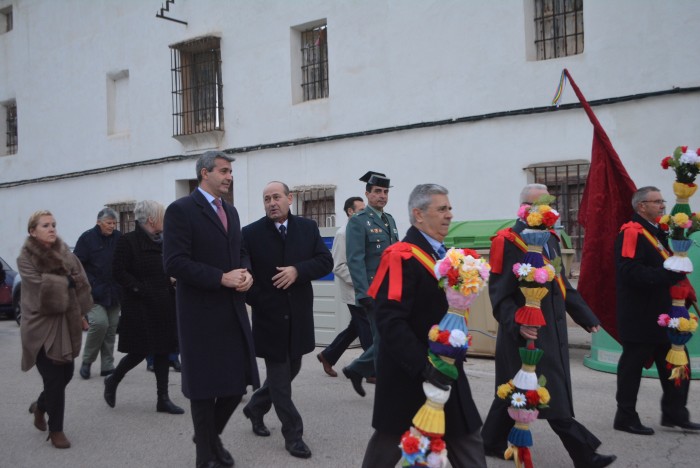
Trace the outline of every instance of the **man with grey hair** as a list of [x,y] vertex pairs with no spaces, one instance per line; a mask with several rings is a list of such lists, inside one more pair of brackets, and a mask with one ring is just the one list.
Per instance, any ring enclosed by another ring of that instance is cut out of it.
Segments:
[[[479,430],[481,422],[461,361],[457,363],[457,380],[449,382],[428,360],[428,333],[432,326],[438,324],[448,309],[446,296],[433,274],[434,262],[444,256],[447,251],[442,243],[448,232],[452,216],[447,189],[437,184],[423,184],[415,187],[408,198],[409,216],[412,224],[402,242],[392,245],[385,252],[381,262],[392,266],[398,260],[400,271],[390,271],[383,277],[377,277],[368,294],[375,296],[377,326],[380,337],[375,398],[372,425],[376,429],[369,442],[362,464],[363,468],[395,466],[402,454],[399,448],[401,437],[412,425],[412,418],[426,401],[422,386],[425,380],[443,391],[452,388],[444,408],[446,429],[444,437],[449,460],[454,467],[486,467],[483,447]],[[396,297],[396,290],[389,299],[389,276],[394,289],[396,277],[400,277],[400,297]],[[401,261],[393,256],[404,258],[410,252],[410,258]],[[424,259],[432,259],[433,266],[428,265]]]
[[81,235],[76,244],[74,253],[80,260],[85,270],[91,285],[94,304],[86,319],[88,323],[82,324],[89,327],[84,346],[81,367],[79,371],[82,378],[89,379],[91,375],[91,367],[99,352],[101,360],[101,376],[110,375],[114,370],[114,348],[120,311],[118,292],[118,285],[112,277],[112,260],[117,241],[122,233],[117,229],[118,215],[114,210],[108,207],[104,207],[98,212],[95,226]]
[[[537,347],[545,352],[537,367],[537,372],[547,378],[547,390],[553,395],[548,407],[539,411],[539,419],[546,419],[552,429],[561,440],[576,467],[604,467],[614,462],[617,456],[597,454],[596,450],[601,444],[599,439],[574,418],[573,397],[569,364],[567,312],[576,323],[589,332],[598,332],[600,322],[577,291],[571,285],[562,266],[555,279],[543,285],[548,290],[541,302],[541,308],[546,324],[542,327],[519,325],[515,320],[516,311],[525,304],[525,299],[520,290],[520,284],[513,272],[513,265],[522,261],[524,254],[521,246],[525,245],[519,234],[528,226],[518,219],[513,227],[500,231],[492,242],[490,256],[492,270],[489,283],[489,294],[493,309],[493,314],[499,325],[496,343],[495,373],[495,387],[512,379],[521,367],[519,349],[525,346],[526,340],[537,340]],[[495,396],[481,432],[486,455],[503,459],[508,445],[508,436],[514,422],[507,413],[509,402]],[[549,194],[546,186],[539,184],[531,184],[524,187],[520,196],[521,204],[531,205]],[[552,235],[543,250],[543,254],[549,261],[561,256],[558,237]]]
[[663,265],[666,257],[670,254],[667,235],[658,225],[658,219],[664,212],[666,206],[659,188],[648,186],[639,189],[632,195],[632,204],[634,211],[631,222],[623,225],[615,243],[617,323],[622,350],[617,369],[617,407],[613,429],[639,435],[653,435],[655,430],[642,424],[636,409],[637,396],[640,386],[643,366],[651,360],[655,361],[663,395],[661,401],[661,425],[695,431],[700,430],[700,424],[691,422],[687,406],[690,378],[678,380],[677,385],[670,378],[671,372],[666,363],[666,356],[672,345],[666,331],[657,324],[658,315],[670,311],[672,303],[670,287],[686,280],[686,274],[665,269]]

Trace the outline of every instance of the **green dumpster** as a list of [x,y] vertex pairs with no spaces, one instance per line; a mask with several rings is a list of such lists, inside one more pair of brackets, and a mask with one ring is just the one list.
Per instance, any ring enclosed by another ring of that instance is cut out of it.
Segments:
[[505,220],[488,220],[466,221],[453,221],[450,226],[448,233],[444,241],[446,247],[468,248],[476,250],[484,249],[486,250],[490,249],[491,239],[498,231],[513,226],[515,219],[507,219]]
[[[602,330],[592,335],[591,354],[584,358],[584,365],[592,369],[612,373],[617,373],[617,364],[622,351],[621,347],[606,331]],[[700,247],[696,244],[700,244],[700,231],[689,236],[696,242],[689,251],[688,255],[694,266],[694,271],[688,277],[696,292],[700,291]],[[700,339],[695,335],[686,345],[689,354],[692,379],[700,379]],[[643,369],[643,376],[648,377],[658,378],[658,374],[655,364],[649,369]],[[691,313],[697,314],[697,311],[691,309]],[[667,311],[659,311],[660,314]]]

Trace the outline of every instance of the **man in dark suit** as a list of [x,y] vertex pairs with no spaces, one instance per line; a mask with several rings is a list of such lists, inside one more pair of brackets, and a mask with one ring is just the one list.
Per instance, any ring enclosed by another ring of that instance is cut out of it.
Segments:
[[259,380],[250,325],[243,296],[253,283],[248,255],[242,247],[239,217],[236,209],[222,200],[221,196],[229,192],[232,181],[231,157],[224,153],[211,151],[203,154],[197,161],[196,168],[199,186],[191,195],[175,201],[167,208],[164,220],[163,251],[166,274],[177,279],[176,294],[177,315],[182,367],[182,389],[185,396],[190,399],[196,446],[196,466],[210,468],[235,465],[232,456],[223,446],[220,437],[230,417],[246,392],[247,385],[259,388]]
[[[541,328],[520,325],[515,322],[515,312],[526,303],[512,269],[514,264],[522,261],[524,253],[515,241],[527,225],[518,220],[513,228],[499,233],[493,241],[490,254],[492,273],[489,283],[489,293],[494,315],[499,324],[496,345],[496,366],[495,385],[504,384],[514,377],[521,367],[519,348],[524,347],[527,339],[536,339],[536,346],[545,352],[535,371],[547,378],[547,388],[552,396],[548,408],[539,410],[539,419],[545,419],[562,441],[576,467],[605,467],[617,458],[613,455],[603,455],[595,452],[601,442],[581,424],[574,419],[573,399],[570,374],[566,312],[579,325],[591,333],[599,330],[599,321],[575,289],[568,282],[563,265],[558,278],[543,286],[549,290],[540,305],[547,325]],[[502,458],[507,447],[507,439],[514,422],[507,413],[508,402],[496,396],[492,404],[481,432],[487,455]],[[541,184],[531,184],[523,188],[520,199],[522,204],[531,204],[548,194],[547,187]],[[551,260],[561,256],[558,238],[553,234],[543,250],[543,255]]]
[[[665,256],[669,256],[667,234],[658,228],[657,218],[664,213],[665,203],[659,190],[654,187],[642,187],[632,196],[632,205],[635,212],[630,223],[624,224],[615,242],[617,310],[617,322],[622,348],[622,353],[618,363],[617,380],[617,410],[614,421],[614,429],[640,435],[653,435],[655,430],[642,424],[636,409],[636,404],[643,366],[652,358],[656,364],[663,393],[661,404],[662,417],[661,426],[676,427],[689,430],[700,430],[700,425],[689,420],[687,402],[690,380],[681,380],[678,387],[669,379],[670,373],[666,366],[665,357],[671,346],[667,333],[657,322],[658,315],[669,312],[671,305],[670,287],[685,278],[685,274],[666,270],[663,266]],[[653,236],[653,242],[644,233]]]
[[287,184],[275,181],[267,184],[262,193],[266,216],[243,228],[244,244],[250,256],[255,283],[246,297],[252,308],[253,334],[257,356],[265,360],[267,377],[261,388],[254,393],[243,411],[251,421],[253,432],[261,437],[271,435],[262,419],[273,404],[282,424],[285,447],[292,456],[308,459],[312,453],[303,440],[303,421],[291,398],[292,392],[291,384],[301,368],[302,356],[315,349],[313,313],[313,291],[311,281],[323,277],[332,271],[333,259],[322,238],[315,222],[289,213],[292,197]]
[[[362,465],[366,468],[395,466],[401,456],[399,445],[401,437],[412,425],[412,418],[426,401],[422,385],[426,379],[440,389],[446,387],[440,373],[428,362],[428,334],[431,327],[439,322],[447,311],[448,305],[444,290],[439,287],[433,272],[414,256],[407,259],[401,262],[401,296],[399,300],[388,299],[389,277],[397,274],[393,270],[382,279],[376,297],[376,318],[380,337],[375,398],[372,425],[376,429],[369,442]],[[447,188],[434,184],[424,184],[413,188],[408,203],[411,225],[402,242],[391,247],[382,260],[391,263],[389,259],[396,248],[418,248],[435,261],[446,253],[442,242],[448,231],[452,217]],[[480,432],[481,420],[473,399],[462,365],[458,363],[458,379],[451,383],[451,392],[444,408],[446,423],[444,440],[447,446],[448,457],[453,467],[486,467]]]

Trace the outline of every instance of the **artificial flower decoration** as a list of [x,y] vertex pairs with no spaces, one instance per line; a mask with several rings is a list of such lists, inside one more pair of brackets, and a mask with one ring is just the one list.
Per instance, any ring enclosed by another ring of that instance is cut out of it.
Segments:
[[[428,362],[440,372],[453,381],[458,378],[457,366],[461,366],[470,342],[468,327],[469,307],[481,291],[486,287],[490,274],[490,266],[475,250],[450,248],[444,258],[437,261],[433,268],[438,284],[445,292],[448,303],[448,310],[439,323],[432,326],[428,334]],[[445,433],[445,419],[444,406],[450,395],[450,389],[443,390],[427,382],[423,382],[423,391],[426,396],[426,402],[418,411],[412,420],[413,426],[405,433],[400,446],[403,454],[402,466],[425,466],[441,468],[447,465],[447,451],[442,437]]]
[[664,260],[664,268],[672,271],[689,273],[693,271],[693,265],[687,254],[693,242],[688,236],[694,232],[700,230],[700,219],[694,212],[689,215],[684,212],[678,212],[672,215],[667,214],[656,219],[660,229],[668,232],[669,236],[669,245],[674,255]]
[[695,296],[691,283],[686,279],[671,287],[672,304],[669,313],[659,315],[657,322],[659,326],[665,328],[672,345],[666,356],[667,368],[672,372],[668,380],[673,380],[676,386],[680,386],[682,380],[689,380],[688,359],[685,349],[685,345],[692,337],[698,326],[698,318],[695,314],[691,315],[685,305],[688,297]]
[[662,159],[661,163],[662,169],[672,169],[676,175],[676,179],[673,185],[673,190],[676,197],[676,203],[672,209],[671,214],[683,212],[689,215],[691,214],[689,203],[689,198],[696,192],[698,187],[694,182],[700,170],[700,148],[695,150],[690,149],[686,146],[679,146],[674,150],[673,154]]

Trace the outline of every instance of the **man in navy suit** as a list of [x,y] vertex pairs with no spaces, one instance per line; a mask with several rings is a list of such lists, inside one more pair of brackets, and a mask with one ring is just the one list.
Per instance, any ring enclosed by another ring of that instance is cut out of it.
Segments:
[[271,435],[262,419],[273,404],[282,424],[285,447],[292,456],[309,459],[311,451],[302,439],[303,431],[302,419],[291,398],[291,383],[300,370],[303,355],[315,349],[312,281],[330,273],[333,267],[333,259],[322,238],[315,222],[289,213],[292,197],[286,184],[275,181],[267,184],[262,194],[266,216],[243,228],[244,245],[249,253],[255,282],[247,295],[247,301],[252,307],[253,334],[257,356],[265,360],[267,377],[261,388],[255,392],[243,412],[251,420],[253,432],[261,437]]
[[197,161],[196,168],[199,186],[191,195],[175,201],[167,208],[164,219],[163,252],[166,273],[177,280],[176,293],[177,316],[182,366],[182,392],[190,400],[195,435],[197,467],[212,468],[235,465],[231,454],[223,447],[220,436],[248,386],[260,387],[249,319],[246,311],[244,293],[253,285],[253,278],[249,270],[250,260],[242,245],[238,213],[234,207],[223,201],[221,197],[229,192],[232,181],[231,162],[235,159],[222,152],[209,151],[203,154]]

